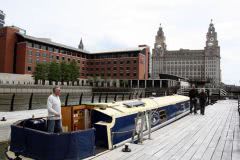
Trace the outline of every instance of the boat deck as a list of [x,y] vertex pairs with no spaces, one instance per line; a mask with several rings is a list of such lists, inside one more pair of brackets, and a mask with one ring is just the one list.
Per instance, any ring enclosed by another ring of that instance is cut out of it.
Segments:
[[37,110],[26,110],[22,111],[6,112],[0,112],[0,120],[3,116],[4,117],[8,120],[6,121],[0,121],[0,142],[2,142],[9,141],[10,137],[10,125],[19,120],[30,118],[31,118],[33,114],[36,117],[34,118],[41,117],[46,117],[47,115],[47,110],[45,109],[39,109]]
[[96,160],[133,160],[137,159],[142,160],[203,160],[240,160],[240,140],[239,117],[237,109],[237,101],[231,100],[222,100],[213,105],[210,105],[206,108],[204,117],[200,114],[194,115],[189,115],[156,131],[151,134],[152,140],[146,140],[141,144],[130,144],[131,152],[122,152],[122,147],[112,150],[96,157],[89,158]]

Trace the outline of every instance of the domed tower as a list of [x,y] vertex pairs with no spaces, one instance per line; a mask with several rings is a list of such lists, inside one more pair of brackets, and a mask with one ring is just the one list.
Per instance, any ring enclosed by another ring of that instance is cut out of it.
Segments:
[[160,26],[156,36],[155,37],[154,49],[152,51],[152,78],[154,79],[158,79],[160,73],[163,73],[163,57],[166,50],[167,46],[165,42],[166,39],[162,28],[161,23]]

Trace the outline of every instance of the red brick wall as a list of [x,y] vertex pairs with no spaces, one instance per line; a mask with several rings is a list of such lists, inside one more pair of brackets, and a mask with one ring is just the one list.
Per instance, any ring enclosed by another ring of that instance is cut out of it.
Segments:
[[[149,51],[149,47],[145,45],[141,45],[138,47],[146,47],[140,52],[137,57],[123,57],[113,58],[91,59],[87,59],[85,54],[78,56],[76,55],[80,53],[73,52],[69,54],[57,53],[57,52],[34,48],[30,46],[28,46],[26,42],[21,42],[17,43],[17,37],[15,33],[19,31],[16,28],[6,27],[1,29],[0,30],[0,72],[9,73],[14,73],[14,50],[16,44],[16,73],[21,74],[32,74],[34,71],[36,65],[36,61],[43,62],[47,63],[53,61],[61,62],[64,56],[66,63],[68,60],[75,60],[78,62],[80,69],[80,78],[87,78],[92,75],[96,76],[96,73],[100,77],[115,79],[147,79],[148,77]],[[32,51],[32,55],[28,55],[28,51]],[[31,71],[26,70],[29,67],[31,67]],[[95,65],[97,61],[100,65]],[[40,56],[37,56],[36,53],[39,53]],[[46,54],[46,57],[43,57],[43,54]],[[30,58],[32,62],[28,62]],[[55,58],[50,58],[52,56]],[[116,70],[113,68],[116,67]],[[133,62],[136,61],[136,63]],[[104,62],[104,64],[101,63]],[[110,62],[110,64],[107,63]],[[113,63],[116,62],[116,64]]]
[[10,27],[5,27],[0,29],[0,58],[0,72],[5,73],[13,73],[14,71],[13,65],[14,61],[14,53],[15,45],[17,40],[16,35],[15,33],[19,31],[18,30],[14,28]]
[[27,72],[27,68],[26,61],[27,63],[26,48],[26,43],[19,43],[17,44],[16,57],[16,73],[19,74],[25,74],[29,73]]

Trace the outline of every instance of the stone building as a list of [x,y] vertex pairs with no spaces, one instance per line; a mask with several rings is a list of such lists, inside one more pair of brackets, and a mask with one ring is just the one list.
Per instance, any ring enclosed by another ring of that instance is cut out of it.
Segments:
[[4,26],[5,22],[5,16],[4,12],[0,10],[0,28]]
[[158,79],[160,74],[167,74],[174,75],[185,78],[189,79],[189,81],[193,83],[200,84],[210,83],[211,86],[218,86],[221,81],[220,57],[220,47],[218,46],[217,33],[215,29],[214,25],[211,20],[206,37],[206,46],[201,50],[192,50],[188,49],[172,50],[167,50],[167,46],[165,40],[166,39],[163,30],[161,26],[160,27],[155,38],[155,42],[154,47],[152,54],[152,79]]

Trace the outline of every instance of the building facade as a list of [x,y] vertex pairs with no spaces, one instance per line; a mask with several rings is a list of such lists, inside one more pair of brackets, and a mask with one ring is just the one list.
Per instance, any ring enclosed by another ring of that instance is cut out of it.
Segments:
[[80,68],[80,79],[86,79],[89,77],[99,77],[102,79],[148,79],[149,67],[149,54],[150,50],[147,45],[139,45],[138,47],[131,49],[116,50],[108,51],[94,52],[89,52],[84,49],[82,39],[77,49],[76,48],[53,42],[48,39],[39,38],[26,35],[26,32],[20,32],[19,28],[13,27],[4,27],[0,29],[0,72],[3,73],[30,74],[34,72],[35,67],[37,63],[46,63],[50,62],[55,61],[59,63],[63,61],[68,62],[75,60],[78,64]]
[[202,50],[191,50],[187,49],[173,50],[167,50],[167,46],[165,40],[165,36],[161,26],[160,27],[155,38],[155,42],[152,56],[152,79],[158,79],[160,74],[170,74],[189,79],[192,83],[208,83],[212,84],[216,86],[221,82],[220,56],[220,47],[218,46],[217,33],[215,29],[214,25],[211,20],[206,37],[206,47]]
[[0,10],[0,28],[2,28],[4,26],[5,22],[5,16],[4,12]]

